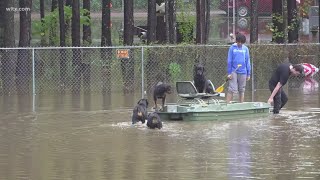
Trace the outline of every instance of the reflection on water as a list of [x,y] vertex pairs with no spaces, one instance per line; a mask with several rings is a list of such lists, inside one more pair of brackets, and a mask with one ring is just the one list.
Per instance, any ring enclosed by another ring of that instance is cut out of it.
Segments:
[[229,163],[229,179],[246,178],[247,178],[251,177],[250,166],[250,155],[251,157],[250,140],[248,135],[248,131],[243,131],[247,127],[241,127],[243,126],[242,122],[241,124],[233,125],[232,129],[234,130],[230,131],[229,160],[228,165]]
[[[140,97],[140,93],[127,95],[119,94],[106,94],[102,95],[83,93],[76,95],[36,95],[36,113],[32,112],[32,97],[0,97],[0,144],[0,179],[138,179],[279,179],[320,178],[319,128],[319,97],[315,94],[303,93],[302,89],[288,92],[289,100],[288,105],[279,115],[258,119],[247,119],[228,121],[206,121],[200,122],[164,121],[162,130],[149,130],[144,123],[131,126],[130,119],[132,108]],[[271,92],[256,92],[255,100],[266,101]],[[176,97],[170,94],[168,102],[174,102]]]

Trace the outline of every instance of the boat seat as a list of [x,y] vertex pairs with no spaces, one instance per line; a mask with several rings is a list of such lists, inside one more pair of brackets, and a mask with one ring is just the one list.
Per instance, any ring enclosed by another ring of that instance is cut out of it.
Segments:
[[[202,93],[198,93],[198,92],[195,86],[192,81],[177,81],[176,84],[176,89],[179,96],[183,98],[190,99],[200,98],[203,99],[211,98],[212,97],[220,95],[218,94],[220,93],[212,94]],[[212,86],[214,87],[213,84]]]

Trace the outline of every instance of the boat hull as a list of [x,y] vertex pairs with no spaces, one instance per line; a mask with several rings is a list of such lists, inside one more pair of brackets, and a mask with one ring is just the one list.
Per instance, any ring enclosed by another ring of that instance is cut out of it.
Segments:
[[240,118],[240,119],[256,117],[268,116],[270,113],[270,105],[266,103],[258,102],[246,102],[244,103],[220,104],[198,105],[179,105],[175,104],[167,105],[163,108],[164,111],[158,113],[161,119],[166,120],[179,120],[194,121],[215,120],[236,119]]

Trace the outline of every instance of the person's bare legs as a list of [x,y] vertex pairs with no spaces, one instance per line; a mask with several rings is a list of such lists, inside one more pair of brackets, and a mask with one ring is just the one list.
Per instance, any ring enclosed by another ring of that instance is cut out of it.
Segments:
[[230,102],[233,98],[233,94],[229,92],[227,94],[226,102],[229,103],[230,103]]
[[243,103],[244,101],[244,93],[239,93],[239,99],[240,103]]
[[237,76],[238,78],[238,84],[239,98],[239,102],[242,103],[244,102],[244,95],[246,84],[246,82],[247,76],[242,74]]
[[237,74],[233,72],[232,75],[232,79],[229,80],[229,85],[227,93],[226,102],[227,103],[231,103],[229,102],[233,100],[233,95],[236,91],[238,87],[237,78]]

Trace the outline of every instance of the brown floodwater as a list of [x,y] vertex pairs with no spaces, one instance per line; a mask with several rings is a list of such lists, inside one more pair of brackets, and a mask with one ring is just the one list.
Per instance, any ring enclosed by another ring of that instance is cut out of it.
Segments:
[[[131,95],[115,94],[103,96],[99,94],[90,94],[77,96],[40,94],[35,97],[35,104],[32,97],[20,97],[16,96],[0,97],[0,180],[23,179],[41,180],[48,179],[75,179],[79,180],[96,179],[126,179],[130,180],[151,179],[288,179],[320,179],[320,111],[318,90],[297,89],[288,91],[289,102],[278,116],[271,115],[265,118],[243,119],[224,121],[164,121],[162,130],[150,130],[143,124],[131,126],[130,119],[132,108],[140,97],[139,93]],[[255,101],[266,101],[271,92],[265,90],[255,91],[253,95]],[[168,102],[175,102],[176,96],[170,94]],[[250,102],[252,93],[248,91],[246,99]]]

